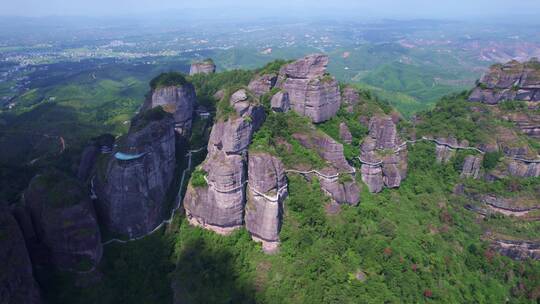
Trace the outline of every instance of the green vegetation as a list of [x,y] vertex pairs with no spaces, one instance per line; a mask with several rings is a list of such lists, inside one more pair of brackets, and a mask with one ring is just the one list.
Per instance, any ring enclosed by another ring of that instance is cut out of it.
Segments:
[[49,170],[38,175],[30,186],[30,190],[40,193],[45,192],[45,203],[50,205],[55,208],[63,208],[72,206],[80,203],[84,196],[85,191],[80,183],[76,179],[72,178],[57,170]]
[[186,84],[187,83],[186,79],[181,73],[175,72],[170,72],[166,73],[163,73],[158,76],[150,81],[150,87],[154,90],[163,87],[178,86],[182,86]]
[[503,153],[496,151],[498,152],[489,152],[485,154],[483,160],[482,165],[484,169],[489,170],[494,169],[498,164],[503,156]]
[[142,112],[135,116],[131,121],[131,131],[137,131],[141,130],[145,127],[152,122],[163,120],[167,117],[172,117],[170,113],[165,112],[161,106],[159,106]]
[[280,70],[283,66],[292,62],[294,62],[292,60],[286,61],[288,60],[278,60],[280,59],[273,61],[266,64],[263,68],[256,70],[257,74],[261,75],[270,74],[278,74]]
[[207,174],[202,168],[198,167],[192,174],[191,177],[191,181],[190,181],[192,186],[197,188],[202,187],[207,187],[208,185],[205,178],[206,178]]

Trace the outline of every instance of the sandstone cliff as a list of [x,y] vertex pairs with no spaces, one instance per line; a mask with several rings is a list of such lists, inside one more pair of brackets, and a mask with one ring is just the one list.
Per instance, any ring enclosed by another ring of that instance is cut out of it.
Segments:
[[212,59],[208,59],[201,61],[192,63],[190,69],[190,75],[203,74],[211,74],[215,73],[216,69],[216,65]]
[[0,208],[0,303],[35,304],[42,303],[39,288],[33,277],[32,265],[27,250],[23,236],[17,222],[8,209]]
[[223,108],[232,108],[235,113],[218,113],[218,120],[212,129],[208,145],[208,155],[202,166],[199,178],[205,179],[195,184],[193,176],[183,202],[190,223],[223,234],[228,234],[243,225],[243,220],[245,201],[247,150],[254,132],[260,127],[265,118],[264,110],[258,103],[258,98],[254,97],[252,93],[245,89],[240,89],[232,94],[227,100],[222,100]]
[[24,232],[28,243],[36,243],[36,247],[41,247],[47,252],[46,256],[47,262],[62,270],[90,270],[98,264],[102,255],[102,248],[100,232],[94,207],[84,187],[76,180],[68,177],[58,172],[50,172],[34,177],[24,195],[24,204],[31,217],[31,221],[34,231],[28,231],[31,229],[28,224],[24,224]]
[[253,239],[262,243],[264,252],[272,253],[277,250],[279,243],[279,233],[281,226],[281,222],[283,206],[283,202],[287,196],[287,181],[283,165],[280,160],[273,156],[263,153],[250,153],[248,169],[249,180],[247,192],[247,204],[245,214],[245,221],[247,230],[251,233]]
[[96,191],[98,198],[98,210],[104,224],[110,231],[131,237],[141,236],[151,231],[162,221],[166,202],[166,194],[172,181],[175,168],[175,145],[174,120],[170,114],[166,113],[159,107],[140,114],[134,118],[129,133],[119,140],[113,156],[99,166],[96,181]]
[[341,105],[341,98],[338,84],[336,80],[325,72],[328,62],[328,56],[325,55],[315,54],[296,61],[281,68],[276,86],[288,93],[290,104],[292,109],[301,115],[307,116],[315,123],[323,122],[335,116]]
[[469,98],[470,101],[476,101],[491,104],[496,104],[505,100],[518,100],[530,102],[540,102],[540,63],[537,61],[533,61],[522,63],[516,61],[512,61],[502,65],[498,64],[491,67],[489,71],[483,76],[479,82],[478,87],[474,89]]
[[196,95],[194,86],[180,75],[175,75],[179,81],[159,84],[160,80],[171,76],[167,73],[159,76],[154,80],[158,85],[154,86],[150,96],[147,100],[142,110],[143,111],[160,106],[167,112],[173,114],[175,122],[175,129],[177,133],[183,136],[189,136],[191,132],[194,110],[196,103]]
[[399,137],[396,126],[391,117],[387,116],[375,116],[370,120],[369,127],[369,134],[361,145],[360,152],[362,179],[368,186],[370,192],[381,192],[384,186],[391,188],[396,188],[400,186],[402,180],[406,177],[407,171],[407,145]]

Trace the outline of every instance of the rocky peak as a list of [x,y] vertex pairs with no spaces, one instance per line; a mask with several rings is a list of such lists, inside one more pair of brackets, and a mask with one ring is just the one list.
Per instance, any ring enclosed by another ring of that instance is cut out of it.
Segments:
[[281,68],[276,86],[288,93],[290,103],[293,110],[300,114],[311,118],[314,123],[318,123],[323,122],[335,116],[341,104],[341,97],[338,84],[336,80],[325,72],[328,62],[328,56],[325,55],[315,54],[306,57],[286,65]]
[[103,164],[99,166],[96,178],[96,191],[98,198],[97,208],[105,225],[110,231],[131,237],[138,237],[151,231],[162,222],[165,204],[166,194],[172,181],[176,164],[175,149],[174,118],[159,107],[140,114],[134,118],[129,133],[118,140],[118,144],[110,158],[102,160]]
[[312,79],[324,76],[329,62],[329,59],[327,55],[319,54],[313,54],[307,56],[302,59],[296,61],[281,68],[280,73],[281,77],[301,79]]
[[216,69],[216,66],[213,60],[209,58],[202,61],[192,63],[190,69],[190,75],[203,74],[211,74],[215,73]]
[[154,79],[151,83],[152,89],[151,96],[146,102],[142,110],[145,111],[160,106],[167,112],[173,114],[175,121],[175,129],[180,135],[187,136],[191,135],[191,131],[194,109],[196,102],[196,95],[194,86],[184,78],[181,74],[175,73],[164,73]]
[[362,178],[371,192],[380,192],[384,186],[391,188],[399,187],[402,180],[406,177],[407,169],[407,145],[398,137],[396,125],[390,116],[375,116],[370,120],[369,127],[369,134],[362,144],[360,150],[360,159],[362,163],[361,172],[362,170]]
[[358,104],[360,100],[360,96],[358,92],[355,88],[348,86],[346,87],[345,87],[342,94],[343,99],[343,103],[347,106],[346,107],[347,112],[352,113],[354,110],[354,106]]
[[532,61],[521,63],[517,61],[511,61],[505,64],[497,64],[492,66],[487,73],[483,75],[477,86],[470,95],[469,100],[481,102],[489,104],[496,104],[505,100],[518,100],[530,102],[540,102],[540,62],[536,61]]

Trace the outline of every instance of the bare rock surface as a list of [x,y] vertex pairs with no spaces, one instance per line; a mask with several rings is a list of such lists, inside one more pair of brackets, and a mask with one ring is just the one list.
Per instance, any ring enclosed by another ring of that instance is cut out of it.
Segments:
[[436,149],[436,158],[437,162],[441,163],[445,163],[449,162],[451,158],[455,156],[456,152],[456,149],[452,147],[458,147],[459,145],[458,140],[454,137],[450,137],[448,138],[437,138]]
[[540,260],[540,244],[532,242],[524,241],[502,240],[494,240],[492,243],[492,248],[499,252],[501,254],[509,257],[515,260],[524,260],[529,259]]
[[518,100],[530,102],[540,102],[540,63],[537,61],[531,61],[523,63],[516,61],[511,61],[503,65],[499,64],[492,66],[488,72],[481,78],[477,88],[474,89],[469,98],[470,101],[476,101],[488,104],[497,104],[505,100]]
[[279,242],[279,232],[281,227],[283,203],[288,194],[287,189],[287,181],[283,165],[280,160],[275,157],[265,153],[251,153],[249,157],[248,173],[249,179],[247,194],[247,202],[245,214],[245,219],[246,227],[252,236],[254,240],[262,242],[264,251],[270,253],[274,252],[278,248]]
[[167,112],[173,114],[175,122],[175,129],[180,135],[189,136],[191,132],[194,110],[196,103],[196,95],[194,86],[187,81],[184,85],[163,87],[154,89],[152,92],[151,97],[147,102],[147,106],[143,107],[143,111],[160,106]]
[[461,175],[462,178],[472,178],[476,179],[479,177],[481,165],[482,165],[482,157],[469,155],[470,156],[465,157]]
[[281,68],[278,79],[277,86],[288,93],[291,106],[292,109],[301,115],[307,116],[315,123],[323,122],[335,116],[341,104],[341,98],[337,81],[326,73],[326,69],[328,62],[328,56],[325,55],[315,54],[296,61]]
[[355,88],[351,87],[346,87],[343,91],[342,96],[344,105],[346,106],[347,112],[352,113],[354,110],[354,106],[358,104],[360,100],[360,96],[358,92]]
[[271,100],[271,106],[273,111],[276,112],[286,112],[290,110],[290,106],[289,93],[280,91],[273,96]]
[[257,76],[249,83],[248,88],[250,90],[257,96],[261,96],[269,92],[275,86],[277,79],[277,75],[275,74],[265,74],[263,75],[259,75]]
[[361,145],[360,151],[362,179],[367,185],[370,191],[374,193],[382,191],[383,185],[389,188],[396,188],[400,186],[402,180],[406,177],[407,171],[407,146],[399,137],[395,124],[391,117],[387,116],[375,116],[370,120],[369,127],[369,134]]
[[352,135],[346,123],[340,123],[339,127],[339,131],[340,139],[344,142],[350,144],[352,143],[352,139],[353,139]]
[[190,75],[203,74],[211,74],[215,73],[216,69],[216,66],[212,59],[205,59],[207,60],[192,63],[190,69]]
[[96,190],[98,198],[97,209],[104,224],[110,231],[131,237],[138,237],[151,231],[162,222],[164,213],[166,194],[172,181],[176,164],[175,145],[174,120],[171,115],[159,109],[154,109],[149,111],[142,113],[134,119],[128,134],[120,139],[112,157],[98,171],[96,178]]
[[34,242],[44,247],[47,253],[46,257],[49,263],[61,270],[88,270],[98,264],[102,256],[102,248],[100,231],[95,210],[93,205],[83,186],[75,179],[66,176],[58,172],[49,172],[37,176],[33,179],[24,194],[24,204],[31,217],[31,221],[34,231],[30,232],[30,224],[25,224],[25,236],[34,234],[35,238],[26,240],[30,242]]
[[241,227],[244,221],[244,210],[246,201],[247,165],[246,153],[254,132],[263,124],[265,117],[264,109],[251,98],[252,93],[242,89],[231,95],[229,102],[236,112],[234,115],[218,120],[212,129],[208,145],[208,154],[202,166],[202,170],[206,173],[206,186],[193,186],[190,181],[184,202],[187,217],[191,224],[226,235]]
[[35,304],[42,303],[38,284],[34,281],[33,271],[31,261],[25,244],[25,240],[16,220],[12,215],[9,210],[0,207],[0,283],[0,303]]

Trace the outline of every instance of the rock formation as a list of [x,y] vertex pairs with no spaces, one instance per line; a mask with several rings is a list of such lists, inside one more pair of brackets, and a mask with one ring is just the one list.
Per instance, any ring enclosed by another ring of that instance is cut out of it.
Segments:
[[465,157],[462,171],[461,176],[463,178],[472,178],[476,179],[479,177],[481,165],[482,165],[482,157],[469,155]]
[[102,249],[100,232],[94,207],[83,186],[76,180],[68,177],[58,172],[50,172],[34,177],[24,195],[24,204],[30,215],[34,231],[29,233],[29,224],[23,224],[25,236],[35,232],[35,237],[27,237],[27,242],[35,242],[46,249],[49,262],[57,268],[63,270],[75,270],[79,271],[93,269],[99,262],[102,255]]
[[138,237],[151,231],[159,225],[163,218],[166,194],[172,181],[176,163],[175,158],[175,145],[174,122],[173,117],[159,107],[140,114],[134,118],[128,134],[119,140],[113,156],[105,163],[98,167],[98,172],[96,180],[96,192],[99,199],[97,206],[103,222],[110,231],[131,237]]
[[220,102],[229,102],[229,106],[235,108],[235,113],[218,119],[212,130],[208,145],[208,155],[202,166],[202,171],[206,174],[204,185],[195,185],[191,181],[184,199],[184,205],[188,219],[191,224],[223,234],[228,234],[243,225],[243,218],[245,202],[246,173],[246,152],[254,133],[261,125],[265,118],[264,108],[258,104],[258,100],[252,96],[252,92],[242,89],[233,93],[227,101],[223,100]]
[[339,131],[340,139],[344,142],[351,145],[353,137],[346,123],[340,123],[339,127]]
[[175,129],[178,134],[186,137],[191,134],[192,123],[194,110],[196,103],[196,95],[194,86],[185,80],[183,83],[174,85],[161,86],[153,89],[150,97],[143,108],[143,111],[160,106],[167,112],[173,114],[175,122]]
[[532,242],[525,241],[503,240],[496,240],[492,242],[492,245],[490,246],[501,254],[509,257],[515,260],[524,260],[529,259],[540,260],[540,244]]
[[260,75],[256,76],[250,83],[249,82],[248,89],[258,96],[261,96],[269,92],[275,86],[277,79],[277,75],[275,74],[265,74],[264,75]]
[[491,67],[489,71],[483,76],[479,82],[478,86],[474,89],[469,98],[470,101],[482,102],[488,104],[496,104],[505,100],[518,100],[530,102],[540,102],[540,63],[536,61],[531,61],[523,63],[512,61],[502,65],[498,64]]
[[532,177],[540,177],[540,159],[535,162],[531,162],[522,160],[514,159],[510,159],[508,162],[508,172],[511,176],[527,178]]
[[289,93],[280,91],[273,96],[271,100],[271,107],[274,112],[286,112],[290,110],[290,106]]
[[42,303],[39,288],[33,277],[32,265],[27,250],[23,236],[15,219],[8,209],[0,208],[0,258],[1,262],[0,271],[0,303],[4,303],[37,304]]
[[254,240],[262,243],[265,252],[271,253],[277,250],[279,243],[279,233],[281,225],[283,202],[287,196],[287,182],[283,165],[280,160],[273,156],[263,153],[251,153],[249,156],[249,162],[248,169],[249,181],[247,191],[247,202],[245,214],[245,219],[246,227]]
[[367,185],[370,191],[374,193],[382,191],[383,185],[389,188],[396,188],[400,186],[402,180],[406,177],[407,169],[407,145],[398,137],[396,126],[391,117],[387,116],[374,116],[371,120],[369,126],[369,134],[361,145],[360,152],[362,179]]
[[360,190],[355,179],[355,172],[354,168],[350,166],[344,156],[343,149],[343,145],[337,142],[327,135],[323,134],[294,134],[293,137],[300,142],[301,145],[309,149],[315,150],[329,165],[319,171],[323,174],[317,176],[320,180],[322,190],[330,196],[337,203],[342,204],[357,205],[360,201]]
[[342,96],[343,102],[346,107],[347,112],[352,114],[354,110],[354,106],[358,104],[360,100],[360,96],[358,92],[355,88],[351,87],[345,87],[343,91]]
[[203,74],[211,74],[215,73],[216,69],[216,65],[212,59],[205,59],[205,60],[197,62],[193,62],[191,65],[190,70],[190,75]]
[[326,69],[328,62],[328,56],[325,55],[315,54],[296,61],[281,68],[278,78],[277,86],[288,93],[291,106],[292,109],[301,115],[308,116],[315,123],[323,122],[335,116],[340,107],[341,99],[339,88],[337,81],[326,73]]

